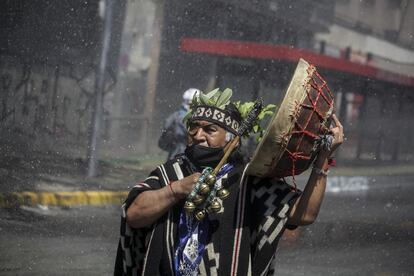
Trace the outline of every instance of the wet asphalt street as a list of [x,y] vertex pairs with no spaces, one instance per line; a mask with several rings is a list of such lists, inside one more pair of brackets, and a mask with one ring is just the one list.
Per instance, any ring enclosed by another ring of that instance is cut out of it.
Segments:
[[111,275],[115,257],[119,225],[119,206],[94,207],[86,206],[68,209],[54,208],[26,208],[22,210],[9,212],[1,209],[0,224],[0,275]]
[[[414,275],[414,184],[412,177],[349,178],[331,177],[326,196],[318,221],[312,225],[287,234],[280,244],[277,256],[276,275]],[[0,209],[0,275],[111,275],[117,246],[119,219],[119,206],[94,207],[85,206],[73,208],[24,207],[17,210]]]
[[299,228],[296,241],[291,235],[287,235],[280,245],[277,257],[276,275],[414,275],[414,182],[412,177],[378,177],[374,178],[358,177],[334,179],[327,188],[326,197],[317,221],[310,226]]

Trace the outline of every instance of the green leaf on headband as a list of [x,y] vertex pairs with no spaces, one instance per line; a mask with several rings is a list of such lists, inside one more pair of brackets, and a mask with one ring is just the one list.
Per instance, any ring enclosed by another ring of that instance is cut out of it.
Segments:
[[[195,94],[191,103],[190,104],[190,110],[185,116],[183,120],[185,124],[195,111],[196,107],[200,105],[204,105],[213,106],[217,108],[224,109],[231,102],[230,99],[233,93],[231,89],[227,88],[223,91],[221,91],[217,88],[205,94],[203,93]],[[269,104],[262,109],[255,121],[250,132],[245,133],[244,137],[248,137],[252,132],[260,134],[258,138],[260,140],[264,132],[261,126],[263,119],[267,116],[271,116],[276,106],[272,104]],[[254,105],[254,102],[248,102],[242,103],[239,101],[233,103],[238,110],[241,116],[242,120],[245,120],[252,109]]]
[[238,101],[234,103],[234,104],[239,111],[243,120],[246,119],[248,114],[252,108],[253,108],[254,104],[253,102],[248,102],[241,104],[240,101]]
[[232,95],[232,90],[228,88],[226,88],[218,97],[217,101],[215,106],[220,108],[223,109],[224,109],[224,107],[230,103],[230,99]]
[[274,112],[273,111],[276,107],[276,105],[270,104],[266,106],[265,106],[259,114],[258,117],[259,120],[263,120],[265,116],[269,116],[273,115]]
[[[253,123],[252,128],[250,133],[246,133],[245,137],[249,137],[251,133],[257,133],[259,134],[258,139],[259,141],[263,135],[264,132],[261,125],[262,122],[265,117],[273,115],[273,110],[277,107],[271,103],[263,108]],[[240,103],[240,101],[238,101],[234,103],[236,107],[239,111],[243,120],[245,120],[250,112],[254,105],[254,102],[250,102]]]
[[210,105],[210,98],[206,95],[201,93],[200,96],[201,103],[205,105]]
[[220,93],[219,88],[217,88],[211,91],[204,95],[209,99],[210,99],[214,97],[214,95],[215,97],[217,93]]

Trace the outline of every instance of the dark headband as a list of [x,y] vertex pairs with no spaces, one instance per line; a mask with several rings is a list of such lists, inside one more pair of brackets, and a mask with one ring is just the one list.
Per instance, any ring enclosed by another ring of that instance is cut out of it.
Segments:
[[237,132],[241,122],[230,112],[226,110],[220,109],[216,107],[204,105],[200,105],[195,108],[195,110],[189,120],[188,123],[198,120],[202,120],[211,122],[216,124],[231,132],[236,135],[239,133]]

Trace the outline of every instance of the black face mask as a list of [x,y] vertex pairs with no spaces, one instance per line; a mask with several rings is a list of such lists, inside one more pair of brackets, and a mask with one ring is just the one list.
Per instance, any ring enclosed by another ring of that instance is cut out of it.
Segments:
[[224,147],[212,148],[199,145],[192,145],[187,147],[185,151],[185,154],[190,160],[193,164],[200,168],[205,167],[211,167],[213,168],[218,165],[218,164],[224,155]]

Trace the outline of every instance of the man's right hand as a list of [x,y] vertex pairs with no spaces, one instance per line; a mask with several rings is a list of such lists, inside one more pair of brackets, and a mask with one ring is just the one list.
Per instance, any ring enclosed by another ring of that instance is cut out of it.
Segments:
[[180,180],[175,181],[170,184],[172,189],[175,194],[179,199],[183,199],[189,195],[187,194],[190,194],[198,180],[201,175],[202,174],[197,172]]

